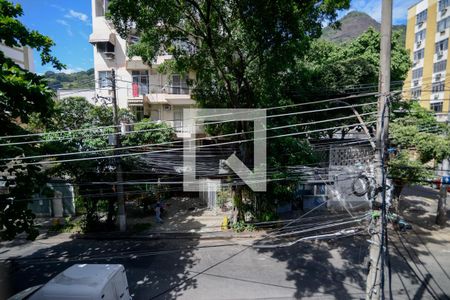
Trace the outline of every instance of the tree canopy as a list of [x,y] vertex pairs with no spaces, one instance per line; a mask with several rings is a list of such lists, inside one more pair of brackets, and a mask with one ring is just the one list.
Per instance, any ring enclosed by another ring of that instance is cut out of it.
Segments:
[[[18,141],[8,136],[29,134],[26,124],[29,120],[29,116],[34,115],[38,116],[40,123],[46,124],[52,112],[52,99],[53,93],[47,86],[42,77],[23,69],[0,52],[0,128],[1,143],[4,144]],[[37,232],[33,226],[34,215],[27,209],[28,201],[34,193],[41,189],[44,181],[41,170],[38,166],[24,165],[19,162],[11,162],[6,165],[2,162],[0,168],[1,179],[9,186],[9,194],[0,194],[0,238],[10,239],[19,233],[26,232],[30,238],[36,237]],[[61,69],[65,66],[52,54],[51,49],[54,43],[50,38],[24,26],[18,18],[24,14],[20,4],[15,5],[5,0],[0,0],[0,40],[6,45],[12,47],[28,47],[39,50],[42,64],[50,64],[57,69]],[[7,158],[40,153],[41,149],[34,144],[26,144],[22,145],[3,145],[0,154],[0,158]]]
[[395,106],[392,122],[389,129],[392,146],[396,149],[396,155],[392,157],[389,163],[389,175],[393,180],[395,187],[395,193],[398,198],[403,188],[407,184],[415,184],[428,181],[437,176],[433,171],[435,165],[450,156],[450,140],[448,136],[450,128],[447,124],[438,122],[432,112],[422,107],[416,102],[401,102]]

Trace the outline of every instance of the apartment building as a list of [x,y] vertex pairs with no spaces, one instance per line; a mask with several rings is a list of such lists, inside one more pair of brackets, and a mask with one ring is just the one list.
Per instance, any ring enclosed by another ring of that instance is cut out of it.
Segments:
[[34,65],[33,56],[33,52],[31,48],[27,47],[9,47],[2,43],[0,43],[0,51],[2,51],[5,55],[7,57],[11,59],[17,64],[21,67],[31,72],[35,72]]
[[411,99],[419,101],[420,105],[435,112],[438,121],[445,122],[450,122],[450,67],[448,47],[450,33],[450,0],[422,0],[408,9],[408,14],[406,38],[406,48],[410,50],[411,58],[413,65],[404,84],[405,96]]
[[126,39],[120,38],[112,23],[105,18],[109,0],[91,0],[92,6],[93,33],[89,36],[89,41],[94,47],[94,63],[97,97],[112,97],[111,80],[111,72],[114,68],[116,74],[117,98],[119,108],[127,108],[134,112],[138,120],[145,117],[155,121],[160,120],[171,124],[177,132],[183,132],[182,122],[183,118],[183,109],[191,107],[196,103],[191,98],[187,82],[194,78],[194,74],[162,74],[157,71],[159,66],[166,61],[171,59],[171,55],[160,55],[149,65],[144,63],[140,57],[128,57],[127,48],[138,40],[139,36],[130,36]]

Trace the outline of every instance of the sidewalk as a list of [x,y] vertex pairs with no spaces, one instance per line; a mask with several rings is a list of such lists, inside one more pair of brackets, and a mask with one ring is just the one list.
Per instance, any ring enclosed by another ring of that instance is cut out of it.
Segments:
[[134,224],[144,223],[151,224],[151,228],[139,233],[148,235],[152,234],[161,233],[182,232],[187,233],[200,233],[221,232],[221,227],[224,217],[228,216],[230,212],[224,212],[217,210],[209,210],[198,198],[180,197],[173,197],[168,200],[163,202],[165,212],[163,216],[162,215],[163,223],[161,224],[157,223],[153,212],[149,217],[141,218],[128,218],[128,228],[133,228]]

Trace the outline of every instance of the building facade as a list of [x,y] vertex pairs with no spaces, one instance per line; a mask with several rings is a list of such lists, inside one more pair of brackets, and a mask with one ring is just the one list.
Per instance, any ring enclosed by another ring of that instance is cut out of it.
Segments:
[[31,72],[35,72],[33,56],[33,52],[31,48],[27,47],[9,47],[2,43],[0,43],[0,51],[2,51],[5,55],[7,57],[11,59],[17,64],[24,69],[25,69]]
[[183,109],[191,107],[196,103],[191,98],[187,82],[195,78],[193,74],[162,74],[157,71],[159,66],[166,61],[171,59],[171,55],[161,55],[150,65],[144,63],[140,57],[129,57],[127,53],[128,47],[138,40],[138,36],[130,36],[126,39],[120,38],[112,23],[105,18],[109,0],[92,0],[92,8],[93,32],[89,37],[89,41],[94,47],[94,63],[97,97],[112,97],[111,78],[111,71],[115,69],[117,100],[119,108],[127,108],[134,112],[138,120],[145,118],[149,118],[154,121],[160,120],[168,123],[173,126],[177,132],[183,132],[182,122],[183,118]]
[[406,37],[406,48],[410,51],[411,59],[413,65],[404,84],[405,95],[407,98],[419,101],[422,106],[435,112],[438,121],[443,122],[449,122],[450,100],[450,67],[448,47],[450,34],[450,0],[422,0],[408,9],[408,15]]

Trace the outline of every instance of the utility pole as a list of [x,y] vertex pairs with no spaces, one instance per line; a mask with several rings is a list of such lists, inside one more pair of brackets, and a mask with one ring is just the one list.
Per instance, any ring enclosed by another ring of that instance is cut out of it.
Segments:
[[447,221],[447,191],[448,185],[444,183],[443,177],[449,174],[448,172],[449,168],[449,159],[444,159],[442,162],[441,181],[440,191],[438,203],[437,213],[436,220],[436,224],[441,226],[445,226]]
[[[116,188],[117,195],[118,213],[119,227],[121,232],[126,231],[126,220],[124,200],[123,175],[121,161],[121,157],[115,157],[116,172],[117,190]],[[111,72],[112,92],[113,118],[115,131],[114,134],[114,148],[119,148],[121,145],[120,137],[121,131],[120,125],[118,117],[118,110],[116,94],[116,86],[115,71],[113,68]],[[120,150],[115,150],[114,155],[120,154]]]
[[369,260],[370,264],[366,287],[366,300],[373,300],[383,298],[384,272],[385,247],[384,246],[385,235],[386,207],[386,172],[385,168],[386,146],[388,138],[389,120],[389,110],[388,101],[389,97],[391,76],[390,72],[391,64],[391,48],[392,26],[392,0],[382,0],[382,7],[380,61],[379,88],[378,115],[376,135],[376,155],[375,160],[376,180],[379,191],[375,200],[372,204],[372,218],[373,226],[371,234],[371,239],[369,255]]

